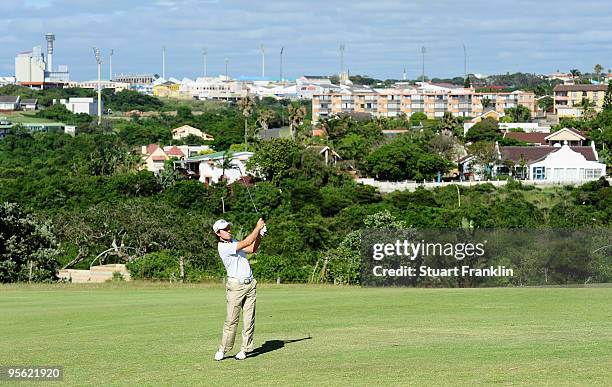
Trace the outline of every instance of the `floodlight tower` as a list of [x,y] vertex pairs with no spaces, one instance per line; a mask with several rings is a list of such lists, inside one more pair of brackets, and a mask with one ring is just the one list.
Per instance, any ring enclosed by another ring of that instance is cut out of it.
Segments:
[[166,46],[162,46],[162,77],[165,81],[166,79]]
[[207,48],[204,48],[202,52],[203,56],[204,64],[204,77],[207,77]]
[[344,56],[345,46],[346,45],[342,44],[339,46],[340,56],[340,74],[339,79],[341,82],[344,72]]
[[101,67],[101,62],[102,64],[100,49],[96,47],[93,48],[93,49],[95,57],[97,63],[98,81],[98,85],[97,89],[98,95],[97,109],[98,119],[98,126],[100,126],[101,122]]
[[422,56],[422,81],[424,84],[425,80],[425,69],[424,71],[425,65],[424,67],[425,59],[426,47],[424,46],[422,46],[420,51]]
[[464,78],[467,78],[467,55],[466,46],[467,45],[463,44],[464,62]]
[[112,63],[112,59],[114,52],[114,50],[112,49],[110,49],[109,58],[109,81],[112,81],[113,77]]
[[262,55],[262,78],[265,78],[265,48],[263,44],[261,44],[260,48]]
[[280,81],[282,84],[283,80],[283,57],[284,47],[281,47],[280,54]]
[[225,81],[227,82],[229,80],[228,75],[228,65],[229,59],[226,57],[224,61],[225,61]]

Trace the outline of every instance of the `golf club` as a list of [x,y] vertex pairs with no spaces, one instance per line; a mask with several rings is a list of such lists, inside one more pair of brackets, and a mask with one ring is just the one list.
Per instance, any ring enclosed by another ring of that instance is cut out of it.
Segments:
[[[257,215],[261,217],[261,215],[254,201],[248,184],[245,181],[245,186],[247,190],[250,200],[254,209],[257,214]],[[240,172],[242,176],[246,176],[246,172],[241,169],[240,164],[237,164],[239,171]],[[260,231],[260,235],[263,237],[267,231],[267,229],[265,225],[264,228]]]

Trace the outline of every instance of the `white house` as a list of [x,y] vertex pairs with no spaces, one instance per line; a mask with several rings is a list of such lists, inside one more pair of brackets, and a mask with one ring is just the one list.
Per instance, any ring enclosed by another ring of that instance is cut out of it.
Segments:
[[554,182],[578,182],[594,180],[606,175],[606,165],[586,158],[584,154],[573,150],[567,144],[558,147],[558,150],[550,153],[543,158],[535,162],[529,163],[529,180],[536,180]]
[[[96,98],[76,98],[72,97],[67,100],[63,99],[59,100],[61,104],[65,105],[68,110],[76,114],[81,113],[85,113],[91,115],[97,115],[97,111],[98,107]],[[102,110],[104,109],[102,101]]]
[[11,111],[18,110],[20,107],[20,96],[0,96],[0,111]]
[[[249,158],[253,156],[253,152],[235,152],[229,151],[227,152],[218,152],[200,156],[190,157],[183,161],[175,161],[175,167],[181,167],[198,173],[200,181],[205,184],[218,183],[224,175],[228,185],[246,175],[246,163]],[[224,170],[222,166],[226,156],[232,159],[229,161],[230,167]]]
[[[520,179],[531,180],[543,182],[557,182],[580,183],[597,179],[606,174],[606,164],[598,162],[598,154],[592,141],[590,146],[573,146],[557,144],[553,146],[548,145],[536,146],[498,146],[496,143],[497,162],[491,170],[492,177],[509,174]],[[473,155],[467,155],[458,161],[460,173],[472,175],[475,180],[481,180],[485,177],[481,166],[477,164]]]
[[33,111],[38,109],[38,102],[37,98],[33,99],[23,99],[20,104],[22,109],[26,111]]

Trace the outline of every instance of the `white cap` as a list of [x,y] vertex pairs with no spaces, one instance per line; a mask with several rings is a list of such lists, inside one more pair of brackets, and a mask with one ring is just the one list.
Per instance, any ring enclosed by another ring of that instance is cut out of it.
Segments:
[[213,228],[214,232],[218,234],[219,230],[225,229],[226,227],[231,226],[231,223],[227,221],[224,219],[220,219],[214,223]]

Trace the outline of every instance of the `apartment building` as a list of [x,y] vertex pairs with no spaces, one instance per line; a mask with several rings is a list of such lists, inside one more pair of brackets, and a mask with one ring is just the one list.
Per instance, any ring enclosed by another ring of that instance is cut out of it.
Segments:
[[581,103],[584,98],[588,99],[593,105],[595,111],[601,111],[607,86],[604,84],[599,85],[587,84],[579,84],[577,85],[557,85],[554,89],[554,112],[560,117],[580,117],[582,113]]
[[377,89],[361,86],[350,86],[342,85],[341,90],[323,93],[314,94],[312,98],[313,121],[340,113],[369,113],[373,116],[380,117],[392,117],[404,114],[409,116],[417,112],[423,112],[430,118],[441,118],[445,112],[451,112],[454,116],[473,117],[490,108],[503,114],[506,109],[522,105],[527,107],[534,114],[536,109],[535,94],[531,92],[518,91],[510,92],[496,92],[478,93],[472,88],[457,87],[452,85],[421,84],[415,87],[406,86],[384,89]]

